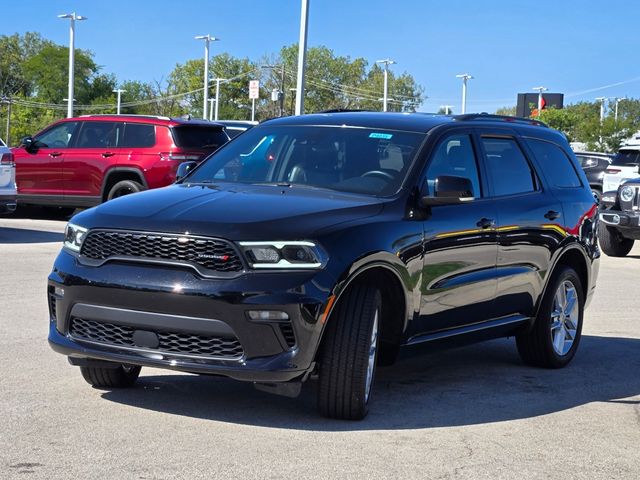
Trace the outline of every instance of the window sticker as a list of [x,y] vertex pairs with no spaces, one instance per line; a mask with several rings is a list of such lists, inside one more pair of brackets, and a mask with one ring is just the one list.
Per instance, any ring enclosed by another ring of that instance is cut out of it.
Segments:
[[393,135],[392,134],[377,132],[372,132],[371,134],[370,132],[369,138],[382,139],[388,140],[392,139]]

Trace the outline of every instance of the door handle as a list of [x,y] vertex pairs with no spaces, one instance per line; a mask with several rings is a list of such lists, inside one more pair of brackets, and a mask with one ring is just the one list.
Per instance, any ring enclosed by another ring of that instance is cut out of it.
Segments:
[[550,220],[554,220],[560,217],[560,213],[556,211],[550,210],[543,216],[546,218]]
[[477,223],[477,226],[483,229],[491,228],[495,226],[495,221],[492,219],[482,217]]
[[111,156],[115,155],[114,153],[110,152],[104,152],[103,154],[102,152],[102,157],[105,158],[111,157]]
[[49,156],[53,158],[57,157],[63,154],[61,153],[63,152],[51,152],[53,153],[49,153]]

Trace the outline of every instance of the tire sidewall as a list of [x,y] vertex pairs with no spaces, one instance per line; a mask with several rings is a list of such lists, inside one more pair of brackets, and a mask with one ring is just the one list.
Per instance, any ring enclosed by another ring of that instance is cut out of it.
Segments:
[[118,198],[122,196],[127,196],[125,195],[114,196],[120,189],[128,188],[133,191],[129,193],[137,193],[143,190],[144,187],[139,183],[135,181],[131,180],[122,180],[113,185],[113,186],[108,193],[107,200],[111,200],[115,198]]

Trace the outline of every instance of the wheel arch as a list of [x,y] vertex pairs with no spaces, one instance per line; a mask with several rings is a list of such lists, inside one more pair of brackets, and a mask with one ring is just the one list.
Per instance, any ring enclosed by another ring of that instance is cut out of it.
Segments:
[[127,180],[132,180],[142,184],[145,189],[148,189],[148,185],[141,169],[134,167],[112,167],[105,173],[101,193],[102,202],[106,202],[108,193],[113,186],[120,181]]

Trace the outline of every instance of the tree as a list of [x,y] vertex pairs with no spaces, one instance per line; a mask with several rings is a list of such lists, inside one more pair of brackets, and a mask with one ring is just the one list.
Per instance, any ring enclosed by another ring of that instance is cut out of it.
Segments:
[[505,106],[497,109],[496,112],[497,115],[515,116],[516,114],[516,106],[508,106],[510,107]]

